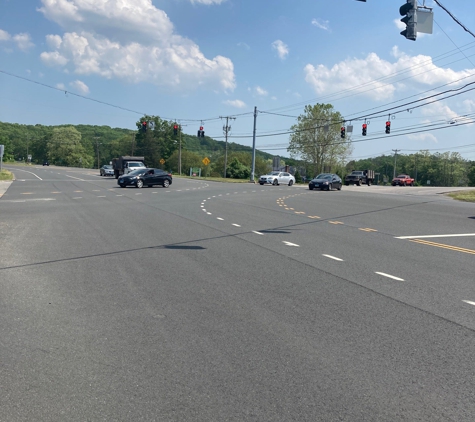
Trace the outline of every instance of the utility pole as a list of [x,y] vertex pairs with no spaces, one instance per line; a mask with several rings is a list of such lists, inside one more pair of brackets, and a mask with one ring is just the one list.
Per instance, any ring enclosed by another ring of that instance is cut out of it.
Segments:
[[96,141],[97,157],[97,163],[98,167],[97,167],[99,170],[100,166],[100,162],[99,151],[99,147],[100,143],[97,141],[101,138],[99,136],[95,136],[94,138]]
[[[231,129],[232,128],[228,125],[229,119],[235,120],[236,118],[234,117],[226,116],[226,124],[227,125],[223,126],[223,131],[225,135],[225,151],[224,170],[224,178],[226,178],[227,160],[227,146],[228,134]],[[225,118],[221,116],[220,116],[221,119]]]
[[394,156],[394,163],[393,174],[393,178],[397,177],[396,176],[396,164],[397,156],[397,152],[401,150],[395,149],[391,150],[394,151],[395,155]]
[[[178,163],[178,167],[179,175],[182,175],[182,145],[181,140],[182,130],[182,125],[180,124],[178,124],[179,138],[179,150]],[[183,125],[183,126],[187,126],[188,125]]]
[[254,117],[253,134],[253,138],[252,157],[251,176],[250,181],[251,183],[255,183],[255,158],[256,152],[255,148],[256,136],[256,124],[257,112],[257,108],[255,105],[254,112]]

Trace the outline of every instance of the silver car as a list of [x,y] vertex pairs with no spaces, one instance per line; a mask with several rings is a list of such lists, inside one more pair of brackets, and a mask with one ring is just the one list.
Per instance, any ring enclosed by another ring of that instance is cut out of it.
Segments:
[[100,176],[114,176],[114,171],[111,165],[103,165],[100,169]]
[[274,171],[267,175],[260,176],[259,181],[260,185],[268,184],[275,185],[286,184],[291,187],[295,182],[295,177],[291,174],[287,172]]

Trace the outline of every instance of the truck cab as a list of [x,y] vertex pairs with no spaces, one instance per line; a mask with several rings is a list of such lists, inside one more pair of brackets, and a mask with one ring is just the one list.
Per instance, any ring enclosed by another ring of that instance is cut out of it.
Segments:
[[145,164],[143,162],[137,161],[129,161],[124,163],[124,169],[123,167],[124,173],[125,174],[131,173],[130,172],[138,169],[145,168]]

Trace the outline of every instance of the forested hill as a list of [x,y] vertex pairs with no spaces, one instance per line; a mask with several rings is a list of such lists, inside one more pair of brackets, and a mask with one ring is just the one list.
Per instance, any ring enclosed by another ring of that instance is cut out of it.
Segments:
[[[32,125],[27,125],[15,123],[0,122],[0,142],[9,146],[8,150],[15,160],[26,159],[27,154],[32,155],[32,160],[40,162],[46,154],[46,145],[55,129],[59,128],[74,127],[81,135],[81,143],[87,152],[95,157],[98,144],[102,157],[106,161],[123,152],[128,154],[132,153],[134,135],[139,132],[128,129],[118,128],[112,128],[108,126],[78,125],[60,125],[56,126]],[[192,152],[205,156],[223,153],[225,149],[225,142],[215,140],[207,136],[198,138],[197,136],[183,133],[182,138],[183,149]],[[228,141],[228,152],[251,152],[252,148]],[[264,160],[272,159],[273,155],[257,150],[255,154]],[[127,152],[118,147],[126,145]]]

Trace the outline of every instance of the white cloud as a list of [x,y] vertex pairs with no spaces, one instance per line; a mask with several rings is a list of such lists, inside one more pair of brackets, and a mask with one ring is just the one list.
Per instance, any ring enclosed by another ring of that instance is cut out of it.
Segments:
[[319,18],[315,19],[316,18],[312,19],[311,24],[321,29],[328,31],[330,31],[329,21],[326,21]]
[[474,73],[475,69],[457,71],[437,67],[430,56],[409,56],[400,52],[397,48],[392,48],[392,55],[397,59],[393,63],[382,59],[375,53],[371,53],[364,59],[350,58],[336,64],[331,68],[321,65],[314,66],[308,63],[304,69],[306,83],[311,85],[318,94],[327,94],[349,90],[351,94],[359,93],[375,100],[389,100],[397,90],[404,89],[410,86],[422,85],[426,88],[456,82]]
[[25,51],[34,46],[35,45],[31,42],[31,38],[29,34],[25,33],[21,33],[17,34],[12,37],[14,42],[16,43],[18,48],[23,51]]
[[87,85],[83,82],[79,80],[76,80],[72,82],[71,81],[69,85],[82,94],[87,94],[89,93],[89,89]]
[[66,90],[66,88],[64,84],[62,83],[58,83],[57,85],[56,83],[56,88],[63,90]]
[[242,47],[246,49],[246,50],[250,50],[250,46],[247,44],[243,42],[239,42],[237,45],[238,47]]
[[239,108],[243,108],[247,106],[246,105],[243,101],[239,100],[227,100],[222,103],[224,104],[229,105],[233,107]]
[[65,67],[78,74],[95,74],[107,78],[115,78],[134,83],[146,81],[157,85],[178,87],[183,90],[189,90],[199,86],[208,85],[213,87],[220,86],[221,90],[232,91],[236,86],[233,63],[230,59],[219,55],[211,59],[206,58],[194,42],[175,33],[173,25],[164,11],[157,9],[150,0],[42,0],[43,6],[38,10],[51,20],[69,31],[62,35],[47,35],[47,44],[52,51],[42,53],[41,57],[46,64]]
[[[411,134],[407,135],[408,139],[419,143],[429,143],[438,144],[438,140],[437,137],[432,134],[428,132],[424,132],[424,133],[415,134]],[[422,145],[415,148],[419,148],[423,149]]]
[[267,96],[268,94],[268,92],[264,89],[259,86],[258,85],[255,89],[256,93],[261,96]]
[[0,30],[0,41],[6,41],[10,40],[11,37],[9,33],[8,32],[1,29]]
[[287,45],[280,40],[276,40],[271,44],[273,49],[276,50],[278,55],[280,59],[284,60],[287,56],[289,54],[289,50]]

